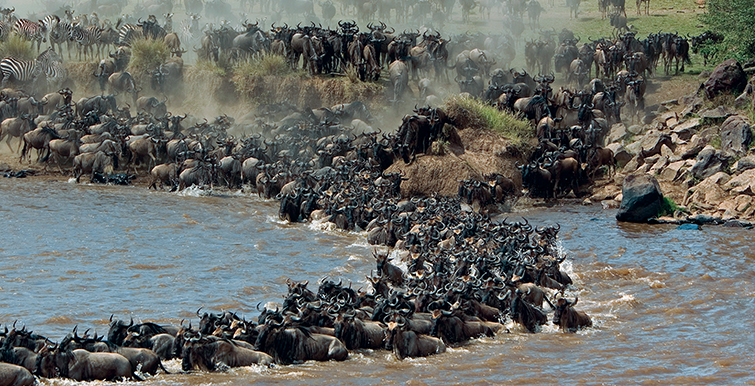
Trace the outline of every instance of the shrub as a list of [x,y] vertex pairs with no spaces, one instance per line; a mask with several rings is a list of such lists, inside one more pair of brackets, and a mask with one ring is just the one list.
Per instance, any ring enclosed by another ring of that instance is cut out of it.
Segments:
[[0,43],[0,57],[13,57],[17,59],[28,60],[36,59],[37,55],[31,43],[22,39],[22,38],[15,34],[11,34],[9,38],[4,42]]
[[742,62],[755,56],[755,29],[751,27],[755,24],[755,7],[753,7],[752,0],[708,0],[707,7],[707,12],[701,16],[703,22],[707,24],[712,31],[716,31],[724,35],[724,41],[720,44],[727,57],[733,57]]
[[170,51],[167,45],[161,40],[156,40],[144,38],[140,38],[132,41],[131,48],[132,55],[130,60],[129,67],[132,73],[144,72],[148,72],[153,70],[166,61],[170,56]]

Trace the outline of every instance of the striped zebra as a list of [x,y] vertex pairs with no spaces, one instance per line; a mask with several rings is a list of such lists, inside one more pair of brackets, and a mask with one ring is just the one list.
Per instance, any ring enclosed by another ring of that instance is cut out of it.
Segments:
[[32,42],[37,41],[37,51],[40,51],[41,42],[46,42],[46,36],[47,32],[46,27],[43,23],[39,23],[26,19],[20,19],[13,25],[13,31],[23,39]]
[[94,25],[90,25],[86,27],[79,25],[75,25],[71,33],[71,40],[75,41],[78,45],[78,59],[81,60],[82,49],[83,51],[85,61],[88,53],[90,57],[94,58],[93,46],[98,43],[97,55],[100,56],[100,43],[103,29]]
[[62,46],[65,42],[69,51],[69,60],[70,58],[70,35],[72,30],[72,26],[68,23],[64,21],[61,21],[52,27],[49,32],[49,39],[51,47],[55,48],[57,44],[57,52],[62,54],[63,50]]
[[52,48],[49,48],[37,57],[39,58],[30,61],[9,57],[0,60],[0,72],[2,75],[2,81],[0,84],[0,88],[5,88],[7,80],[12,80],[22,83],[31,83],[35,85],[42,75],[50,82],[51,81],[59,86],[65,78],[67,74],[60,57]]
[[135,40],[144,36],[143,33],[142,28],[136,25],[132,24],[123,24],[119,29],[119,44],[122,45],[130,46],[131,42]]

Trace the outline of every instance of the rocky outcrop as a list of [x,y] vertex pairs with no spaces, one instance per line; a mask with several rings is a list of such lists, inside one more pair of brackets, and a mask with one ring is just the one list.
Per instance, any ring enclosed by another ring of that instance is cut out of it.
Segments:
[[648,174],[637,174],[628,176],[624,180],[622,190],[622,202],[616,217],[618,221],[633,222],[646,222],[652,218],[657,217],[661,212],[663,197],[660,186],[656,178]]
[[712,99],[717,95],[725,92],[740,93],[745,87],[747,83],[747,77],[740,64],[735,59],[730,59],[718,65],[706,82],[703,85],[703,92],[708,99]]
[[741,115],[729,116],[721,126],[720,130],[721,144],[721,150],[725,155],[735,157],[742,156],[746,154],[750,146],[752,139],[752,134],[749,120]]

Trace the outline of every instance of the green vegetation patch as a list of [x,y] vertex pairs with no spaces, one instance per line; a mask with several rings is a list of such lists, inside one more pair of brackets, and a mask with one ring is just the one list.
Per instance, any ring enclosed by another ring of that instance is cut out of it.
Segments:
[[130,72],[135,73],[154,71],[159,65],[164,63],[170,56],[170,51],[167,45],[161,40],[157,40],[141,38],[133,41],[131,47],[132,56],[129,64]]
[[443,108],[459,129],[470,128],[485,128],[499,134],[512,142],[515,147],[523,149],[531,145],[535,135],[534,129],[530,125],[528,121],[517,115],[512,114],[508,112],[499,110],[495,107],[486,104],[477,99],[458,96],[453,96],[445,101]]

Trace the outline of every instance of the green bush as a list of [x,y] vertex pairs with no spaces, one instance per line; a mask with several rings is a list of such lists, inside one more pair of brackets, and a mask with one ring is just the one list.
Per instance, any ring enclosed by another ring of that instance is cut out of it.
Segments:
[[37,55],[31,43],[12,33],[9,38],[4,42],[0,43],[0,57],[12,57],[23,60],[29,60],[36,59]]
[[745,61],[755,56],[755,21],[755,10],[752,0],[708,0],[707,7],[707,12],[701,16],[702,21],[708,25],[712,31],[718,32],[724,35],[724,40],[720,45],[720,51],[725,52],[725,57],[733,57],[741,61]]
[[157,40],[142,38],[132,41],[131,48],[132,55],[129,66],[132,72],[147,72],[155,69],[161,64],[165,62],[170,56],[170,51],[167,45],[161,40]]

